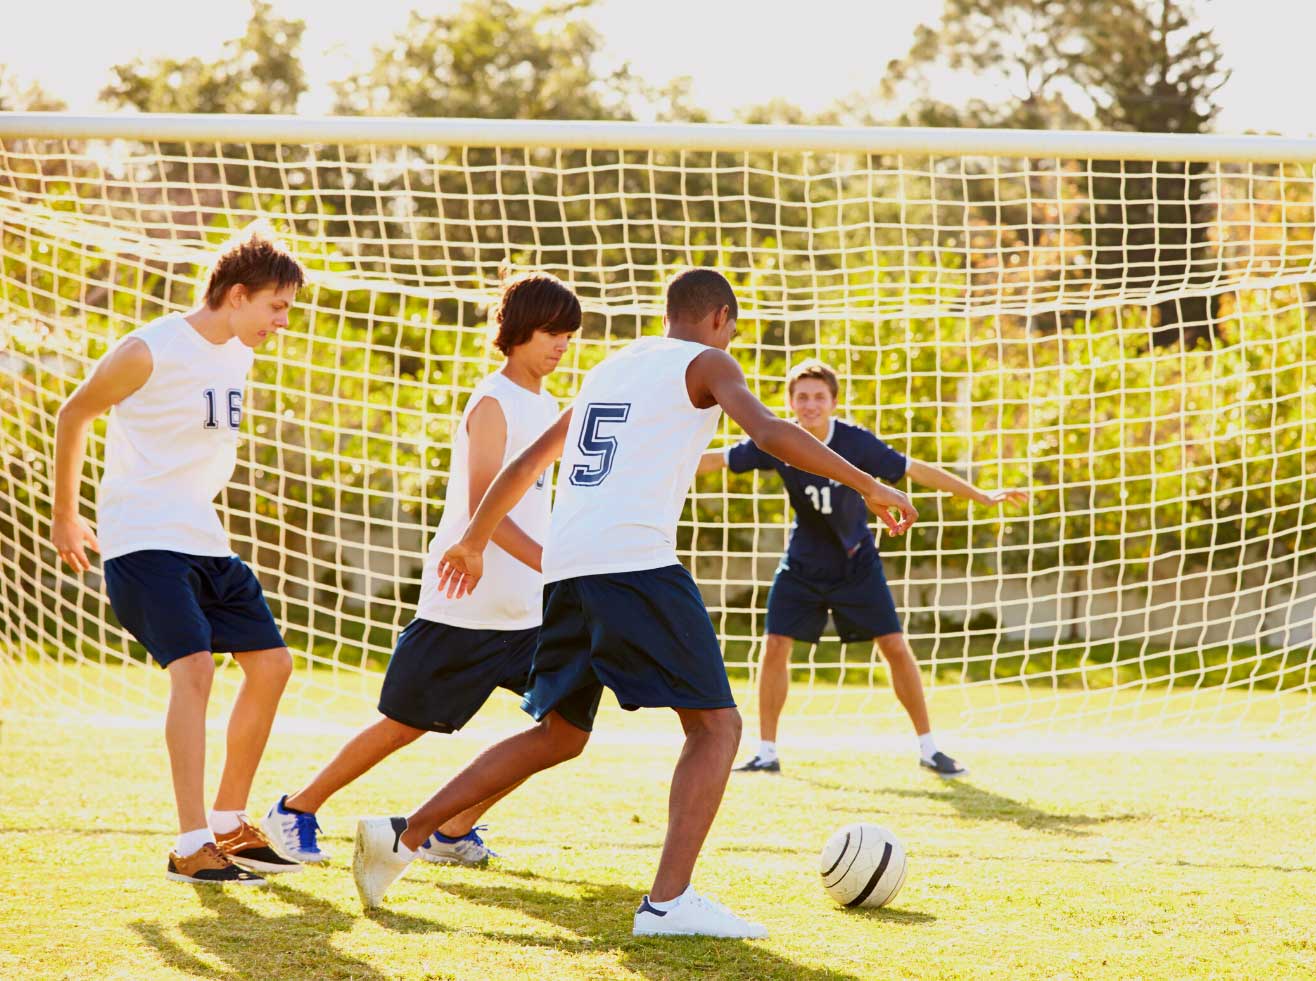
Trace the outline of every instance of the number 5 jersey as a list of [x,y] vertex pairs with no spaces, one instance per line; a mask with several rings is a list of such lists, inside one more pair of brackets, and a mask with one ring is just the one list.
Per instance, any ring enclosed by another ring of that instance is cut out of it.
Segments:
[[701,456],[715,432],[722,411],[717,405],[703,410],[691,405],[685,375],[691,360],[710,349],[702,344],[665,337],[646,337],[633,342],[588,373],[574,402],[559,471],[544,565],[545,582],[606,573],[650,570],[676,564],[676,526]]

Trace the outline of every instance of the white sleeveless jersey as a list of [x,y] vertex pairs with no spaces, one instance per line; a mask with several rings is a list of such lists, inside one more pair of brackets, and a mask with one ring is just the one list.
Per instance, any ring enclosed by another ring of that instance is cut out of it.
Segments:
[[721,407],[698,409],[690,403],[685,374],[692,359],[710,349],[702,344],[664,337],[645,337],[634,342],[589,372],[575,401],[560,466],[550,532],[544,560],[545,582],[609,572],[640,571],[676,564],[676,526],[700,459],[717,427]]
[[181,314],[171,314],[146,324],[128,335],[145,343],[152,356],[152,371],[146,383],[111,410],[108,422],[105,467],[99,493],[97,530],[103,560],[145,549],[160,549],[201,556],[226,556],[234,553],[214,505],[214,499],[231,478],[235,465],[244,393],[255,352],[236,338],[217,345],[203,338]]
[[[466,423],[473,408],[487,397],[499,401],[508,428],[503,462],[505,466],[554,423],[560,411],[557,401],[548,393],[533,394],[497,371],[480,382],[469,397],[454,439],[445,507],[423,567],[417,617],[468,629],[518,630],[539,627],[542,617],[542,574],[519,561],[491,541],[484,554],[484,574],[476,589],[464,598],[450,600],[438,590],[438,564],[444,552],[461,537],[471,518],[469,495],[469,436]],[[510,519],[542,546],[549,531],[551,467],[509,512]]]

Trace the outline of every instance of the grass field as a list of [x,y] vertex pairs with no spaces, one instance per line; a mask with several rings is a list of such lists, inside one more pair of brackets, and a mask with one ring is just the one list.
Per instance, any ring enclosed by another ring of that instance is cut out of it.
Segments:
[[[161,874],[174,829],[162,738],[157,727],[24,722],[12,710],[0,733],[0,835],[4,868],[0,902],[0,977],[128,979],[766,978],[1055,979],[1311,978],[1316,975],[1316,859],[1316,790],[1311,755],[1302,752],[1214,753],[1177,750],[1056,752],[1050,740],[1022,735],[1005,745],[962,737],[953,746],[973,768],[967,780],[947,784],[915,768],[909,751],[856,751],[854,720],[808,719],[809,740],[788,752],[783,776],[735,776],[696,875],[696,886],[771,928],[767,941],[637,940],[630,936],[631,914],[653,871],[665,819],[667,780],[679,746],[675,722],[662,712],[601,715],[598,737],[582,758],[536,779],[491,812],[489,842],[504,856],[485,871],[418,866],[391,890],[382,911],[363,916],[350,877],[350,836],[355,815],[405,811],[481,747],[488,737],[425,737],[334,798],[321,814],[335,862],[279,880],[266,890],[212,891],[167,883]],[[858,913],[836,909],[818,888],[817,853],[832,830],[854,820],[874,820],[895,830],[910,851],[909,881],[890,909]],[[304,778],[340,744],[343,734],[288,726],[275,733],[252,803],[253,812]],[[516,718],[508,697],[487,716],[501,727]],[[335,722],[365,721],[356,710],[334,713]],[[839,749],[816,738],[831,725]],[[212,759],[220,752],[222,733],[213,732]]]

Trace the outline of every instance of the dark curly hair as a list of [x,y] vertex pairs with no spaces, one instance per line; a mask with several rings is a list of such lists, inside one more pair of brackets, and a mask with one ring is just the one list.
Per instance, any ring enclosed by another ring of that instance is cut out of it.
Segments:
[[290,286],[300,289],[305,281],[305,273],[300,264],[268,230],[258,225],[227,245],[219,255],[210,273],[205,292],[205,304],[212,309],[218,309],[223,303],[231,286],[241,285],[252,293],[271,286],[280,289]]
[[537,329],[554,334],[570,333],[579,329],[582,318],[580,303],[572,290],[555,277],[545,273],[528,273],[505,280],[493,318],[498,328],[494,344],[505,355],[528,340]]

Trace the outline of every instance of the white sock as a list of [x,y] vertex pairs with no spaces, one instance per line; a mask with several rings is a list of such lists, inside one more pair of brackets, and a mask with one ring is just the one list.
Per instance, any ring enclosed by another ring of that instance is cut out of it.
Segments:
[[219,836],[237,830],[240,825],[240,817],[243,812],[238,810],[210,810],[209,815],[209,825],[212,831]]
[[181,833],[179,833],[174,851],[180,857],[187,857],[197,852],[206,844],[211,844],[215,843],[214,835],[208,827]]
[[689,896],[693,893],[693,888],[691,883],[679,896],[667,901],[659,902],[649,899],[649,905],[660,911],[667,912],[677,907]]
[[757,754],[760,759],[765,762],[771,762],[777,760],[777,749],[775,741],[761,740]]
[[920,755],[923,760],[931,761],[933,757],[938,751],[933,735],[929,732],[918,736]]

